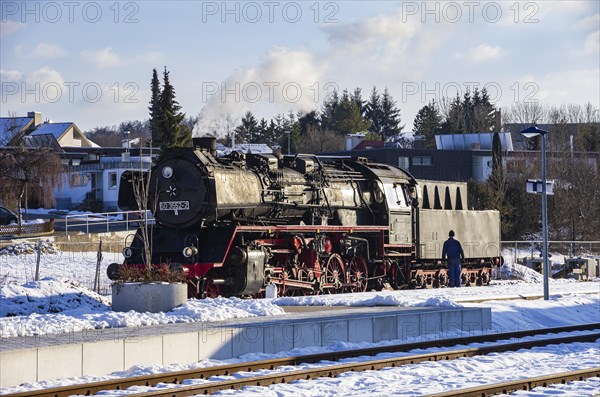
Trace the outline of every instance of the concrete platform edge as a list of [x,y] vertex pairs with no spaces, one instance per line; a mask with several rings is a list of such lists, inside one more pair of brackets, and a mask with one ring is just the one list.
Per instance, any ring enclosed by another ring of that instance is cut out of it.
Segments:
[[330,316],[317,318],[310,321],[304,319],[294,320],[271,317],[238,324],[198,323],[193,331],[168,333],[156,335],[129,335],[123,330],[112,339],[45,346],[0,351],[0,388],[66,377],[78,377],[84,375],[106,375],[112,372],[124,370],[134,365],[167,365],[175,363],[190,364],[205,358],[222,359],[237,357],[249,353],[274,353],[299,347],[324,346],[336,342],[376,342],[387,340],[414,338],[435,334],[441,339],[449,332],[459,330],[470,332],[483,331],[491,328],[491,308],[425,308],[404,312],[391,310],[356,316]]

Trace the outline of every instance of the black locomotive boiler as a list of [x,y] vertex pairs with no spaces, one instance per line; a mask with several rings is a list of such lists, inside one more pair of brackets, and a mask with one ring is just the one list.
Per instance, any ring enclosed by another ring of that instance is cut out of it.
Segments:
[[[215,138],[194,138],[194,148],[172,149],[163,154],[146,178],[148,189],[147,208],[153,212],[155,223],[139,229],[124,251],[125,263],[109,267],[109,278],[118,279],[120,266],[167,265],[183,270],[190,285],[190,296],[252,296],[261,292],[270,283],[274,283],[282,295],[309,294],[365,291],[369,289],[442,287],[447,284],[447,272],[440,260],[442,244],[449,229],[455,229],[463,244],[466,256],[461,274],[465,285],[484,285],[489,283],[492,266],[498,264],[500,231],[498,211],[467,211],[466,184],[415,180],[407,171],[389,165],[370,163],[363,159],[323,158],[312,155],[278,156],[267,154],[243,154],[236,152],[221,158],[216,157]],[[141,179],[134,173],[123,173],[118,203],[123,210],[138,210],[132,185]],[[148,236],[150,250],[144,249],[144,234]]]

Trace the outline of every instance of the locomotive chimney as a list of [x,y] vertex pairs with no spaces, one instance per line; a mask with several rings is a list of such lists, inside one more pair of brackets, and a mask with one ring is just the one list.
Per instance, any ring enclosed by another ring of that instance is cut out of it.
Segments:
[[193,145],[195,150],[205,151],[208,152],[214,156],[216,156],[216,137],[195,137],[191,140],[193,140]]

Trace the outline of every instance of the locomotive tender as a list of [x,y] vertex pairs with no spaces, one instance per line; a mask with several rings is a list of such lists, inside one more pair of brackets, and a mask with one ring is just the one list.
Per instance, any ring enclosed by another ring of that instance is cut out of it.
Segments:
[[[216,158],[215,138],[194,138],[194,148],[173,149],[163,154],[150,173],[149,180],[148,208],[153,212],[156,224],[146,225],[151,245],[151,265],[166,264],[184,271],[189,284],[189,296],[250,296],[258,294],[270,283],[274,283],[281,295],[309,294],[364,291],[368,289],[441,287],[447,284],[445,264],[441,262],[441,248],[449,229],[456,229],[467,256],[463,264],[462,280],[465,285],[485,285],[489,283],[492,266],[499,264],[500,223],[498,211],[473,211],[467,209],[466,183],[418,181],[407,172],[394,166],[370,163],[364,159],[322,158],[312,155],[281,156],[232,152],[228,157]],[[112,264],[108,270],[110,279],[118,279],[120,266],[139,266],[146,263],[142,225],[124,252],[125,260],[122,265]],[[135,173],[125,173],[122,178],[118,205],[124,210],[138,210],[131,184],[135,183]]]

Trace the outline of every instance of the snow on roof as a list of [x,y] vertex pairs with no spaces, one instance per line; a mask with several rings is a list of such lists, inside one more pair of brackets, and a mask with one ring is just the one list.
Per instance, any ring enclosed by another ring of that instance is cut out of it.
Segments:
[[[8,140],[14,136],[18,132],[25,128],[34,118],[28,117],[2,117],[0,120],[0,144],[4,145],[8,143]],[[14,132],[9,131],[13,130]]]
[[49,134],[54,136],[58,140],[64,134],[67,129],[73,125],[73,122],[57,123],[47,123],[40,124],[30,135],[42,135]]
[[221,144],[217,144],[217,153],[218,157],[230,154],[233,150],[244,153],[263,154],[272,154],[273,152],[272,148],[265,144],[237,144],[232,148],[226,146]]

